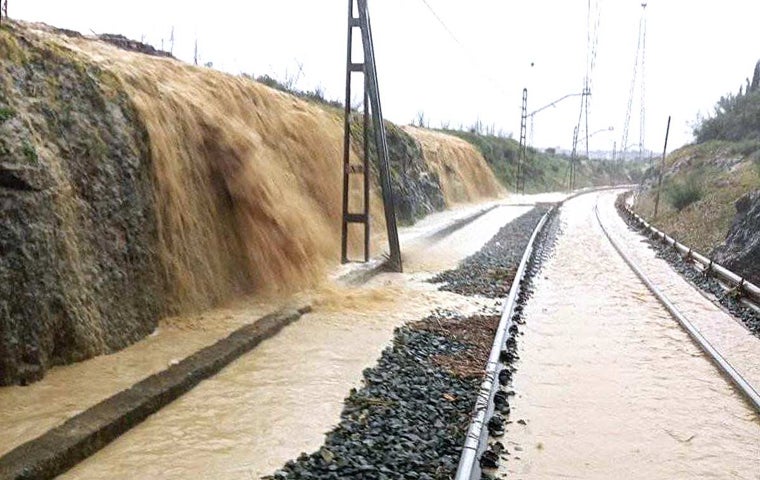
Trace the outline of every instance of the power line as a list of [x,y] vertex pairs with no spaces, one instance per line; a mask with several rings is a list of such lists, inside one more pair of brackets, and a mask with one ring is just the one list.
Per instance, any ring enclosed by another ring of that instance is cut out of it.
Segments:
[[453,32],[428,2],[427,0],[421,0],[422,2],[445,30],[459,46],[465,50],[468,50],[464,45]]
[[621,158],[625,159],[628,147],[630,124],[633,106],[634,97],[636,92],[637,79],[640,66],[641,70],[641,94],[640,129],[639,156],[643,158],[644,142],[645,118],[645,86],[644,77],[646,49],[646,10],[647,2],[642,2],[642,12],[639,24],[636,53],[625,119],[621,150]]
[[480,63],[476,57],[459,38],[436,11],[432,7],[427,0],[420,0],[432,15],[452,39],[462,50],[465,55],[468,59],[481,73],[482,78],[493,84],[494,87],[503,95],[508,98],[511,97],[502,87],[498,80],[487,74],[483,73],[487,71]]

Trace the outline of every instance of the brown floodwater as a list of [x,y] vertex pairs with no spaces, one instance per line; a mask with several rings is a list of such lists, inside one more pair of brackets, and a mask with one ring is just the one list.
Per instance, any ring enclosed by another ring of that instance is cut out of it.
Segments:
[[237,302],[229,306],[202,314],[162,320],[153,334],[132,346],[111,355],[104,355],[71,365],[55,367],[48,371],[43,380],[25,387],[14,386],[0,387],[0,456],[21,444],[37,437],[75,415],[150,375],[158,372],[232,332],[236,329],[276,309],[279,304],[262,300],[248,299]]
[[468,314],[497,306],[493,300],[475,299],[438,291],[435,286],[424,281],[433,271],[455,265],[461,259],[477,250],[502,226],[530,208],[513,206],[496,208],[455,233],[437,241],[429,241],[429,234],[465,212],[448,212],[403,233],[407,274],[381,274],[363,287],[326,287],[312,295],[313,311],[187,394],[163,409],[61,477],[74,479],[123,478],[203,478],[224,479],[255,478],[272,473],[290,459],[320,448],[326,432],[338,423],[344,399],[351,388],[360,386],[361,371],[374,363],[390,340],[395,327],[424,317],[436,307]]
[[[634,234],[629,234],[612,208],[613,193],[584,195],[567,203],[561,214],[562,230],[554,253],[536,281],[536,292],[526,308],[527,325],[521,338],[519,368],[514,378],[516,392],[505,443],[512,455],[499,472],[519,479],[603,479],[760,478],[760,421],[757,415],[650,293],[618,255],[601,232],[592,209],[599,198],[601,219],[618,236],[626,238],[628,250],[640,260],[653,256]],[[678,291],[677,305],[691,316],[711,320],[710,330],[702,330],[709,340],[719,344],[728,358],[738,366],[760,365],[760,341],[749,339],[733,320],[687,284],[672,281]],[[662,280],[647,266],[647,271],[656,283]],[[668,288],[666,293],[676,298],[675,290]],[[734,351],[728,345],[743,345]]]

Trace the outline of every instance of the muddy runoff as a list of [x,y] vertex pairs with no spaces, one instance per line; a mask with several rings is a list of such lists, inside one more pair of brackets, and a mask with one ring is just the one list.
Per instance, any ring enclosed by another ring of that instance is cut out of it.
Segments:
[[[629,478],[633,479],[714,478],[756,479],[760,460],[760,423],[758,417],[613,250],[599,228],[592,209],[599,198],[601,219],[622,235],[624,226],[613,209],[614,194],[589,194],[567,202],[561,214],[561,233],[553,255],[535,281],[535,292],[525,309],[526,324],[519,342],[519,360],[513,382],[518,395],[512,399],[507,434],[501,439],[509,453],[498,474],[527,479],[580,478]],[[713,327],[736,341],[744,338],[731,319],[715,319]],[[694,290],[690,308],[723,313],[710,302],[701,305]],[[754,365],[760,364],[760,348],[742,352],[754,355]],[[632,250],[640,248],[631,237],[628,247]]]
[[[467,316],[498,306],[494,300],[469,298],[439,290],[425,280],[440,268],[448,268],[478,249],[503,225],[526,211],[528,207],[497,207],[447,238],[425,241],[433,231],[467,212],[459,211],[439,215],[436,222],[421,225],[402,242],[407,258],[423,257],[426,251],[441,249],[430,263],[409,261],[405,274],[383,274],[361,287],[325,285],[297,298],[312,304],[314,311],[232,364],[215,377],[206,381],[67,473],[62,478],[182,478],[201,476],[205,478],[252,478],[271,473],[302,452],[318,449],[326,434],[339,420],[344,398],[352,388],[359,387],[362,371],[373,364],[392,338],[394,328],[410,321],[426,317],[434,308],[441,308]],[[98,374],[91,371],[89,379],[74,380],[70,391],[60,397],[65,403],[87,407],[78,397],[92,383],[97,383]],[[175,320],[173,328],[191,330],[214,320],[212,312],[201,322]],[[140,362],[149,362],[152,350],[142,349]],[[52,423],[44,418],[28,419],[26,425]],[[235,314],[244,317],[244,308]]]

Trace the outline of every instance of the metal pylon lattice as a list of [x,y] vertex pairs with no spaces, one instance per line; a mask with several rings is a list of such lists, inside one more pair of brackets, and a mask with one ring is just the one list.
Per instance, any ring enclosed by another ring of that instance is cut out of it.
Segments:
[[[385,127],[381,107],[373,42],[367,0],[348,0],[348,23],[347,46],[345,113],[344,124],[343,191],[341,258],[343,264],[348,262],[348,246],[349,224],[362,224],[364,237],[364,262],[368,261],[370,254],[370,217],[369,212],[370,190],[370,136],[373,134],[382,195],[389,247],[387,266],[394,271],[402,271],[402,264],[391,181],[389,154]],[[363,74],[363,158],[361,164],[351,163],[351,125],[352,75],[355,73]],[[362,175],[362,205],[359,211],[351,210],[351,176]],[[363,59],[361,63],[353,61],[354,34],[356,29],[360,30],[363,53]]]
[[578,127],[575,127],[573,137],[573,145],[570,162],[569,171],[568,187],[570,192],[575,191],[576,179],[576,172],[578,156],[577,154],[578,134]]
[[519,147],[517,163],[517,167],[515,193],[525,193],[525,187],[527,160],[527,98],[528,92],[526,88],[524,88],[522,94],[521,126]]
[[[642,12],[639,24],[637,43],[634,66],[624,124],[622,143],[620,151],[622,160],[627,160],[629,145],[630,124],[633,111],[633,106],[637,83],[640,83],[640,98],[641,102],[639,124],[640,122],[639,143],[639,161],[643,160],[644,151],[645,129],[645,118],[646,112],[645,108],[646,96],[645,74],[646,60],[646,13],[647,1],[641,2]],[[639,75],[641,76],[640,82],[636,82]]]

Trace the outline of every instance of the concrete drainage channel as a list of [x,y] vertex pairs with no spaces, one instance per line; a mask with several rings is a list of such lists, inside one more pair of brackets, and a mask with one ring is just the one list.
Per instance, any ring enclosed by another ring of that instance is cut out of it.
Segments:
[[106,399],[39,437],[17,447],[0,458],[0,479],[47,479],[57,476],[96,452],[112,441],[191,389],[203,380],[214,375],[239,357],[253,349],[263,341],[270,338],[311,310],[308,305],[295,310],[283,311],[266,316],[233,332],[227,337],[201,350],[163,371],[150,376],[131,387]]

